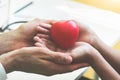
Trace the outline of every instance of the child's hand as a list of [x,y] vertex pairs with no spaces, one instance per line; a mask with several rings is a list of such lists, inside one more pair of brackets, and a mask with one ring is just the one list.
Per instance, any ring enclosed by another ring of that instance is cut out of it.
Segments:
[[38,34],[34,37],[34,41],[36,41],[35,44],[35,46],[39,47],[43,47],[49,49],[53,51],[60,52],[64,52],[64,53],[68,50],[65,50],[56,45],[56,43],[51,39],[49,35],[43,34]]

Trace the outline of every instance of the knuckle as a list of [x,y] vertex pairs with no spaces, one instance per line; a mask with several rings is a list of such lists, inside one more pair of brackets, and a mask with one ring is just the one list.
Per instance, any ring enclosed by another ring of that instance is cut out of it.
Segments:
[[28,48],[26,47],[24,47],[19,50],[23,52],[24,52],[28,50]]
[[49,33],[49,31],[48,30],[44,30],[45,33]]

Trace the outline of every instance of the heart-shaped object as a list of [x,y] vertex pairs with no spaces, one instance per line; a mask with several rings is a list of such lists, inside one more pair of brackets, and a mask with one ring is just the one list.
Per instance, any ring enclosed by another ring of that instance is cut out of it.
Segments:
[[56,45],[57,43],[59,47],[60,46],[62,48],[67,49],[72,47],[76,41],[79,35],[79,28],[77,24],[73,21],[72,20],[69,20],[65,21],[60,21],[53,24],[50,30],[51,35],[52,39],[56,42]]

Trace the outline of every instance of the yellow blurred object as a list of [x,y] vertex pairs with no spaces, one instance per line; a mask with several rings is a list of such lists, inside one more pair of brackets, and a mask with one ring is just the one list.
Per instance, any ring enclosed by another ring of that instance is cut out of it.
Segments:
[[94,6],[100,8],[107,10],[113,11],[119,13],[120,13],[120,0],[73,0],[81,3],[84,3],[88,5]]
[[119,41],[112,47],[116,50],[120,50],[120,41]]
[[94,76],[95,78],[94,74],[95,74],[94,70],[90,67],[83,75],[83,77],[91,80],[94,80]]

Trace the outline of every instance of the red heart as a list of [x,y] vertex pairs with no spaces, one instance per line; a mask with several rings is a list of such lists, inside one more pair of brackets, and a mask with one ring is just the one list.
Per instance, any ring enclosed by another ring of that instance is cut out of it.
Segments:
[[79,35],[79,28],[77,24],[73,21],[72,20],[69,20],[65,21],[60,21],[53,24],[50,30],[51,36],[52,38],[56,43],[57,44],[62,48],[67,49],[73,46]]

